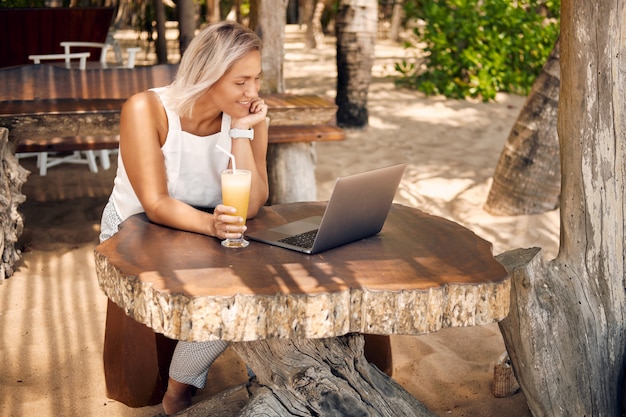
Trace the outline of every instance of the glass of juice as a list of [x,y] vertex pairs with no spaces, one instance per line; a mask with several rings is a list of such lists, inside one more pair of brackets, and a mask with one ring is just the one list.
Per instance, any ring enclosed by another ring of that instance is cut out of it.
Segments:
[[[230,206],[236,208],[236,213],[233,215],[240,216],[243,220],[242,225],[245,224],[248,208],[251,184],[251,171],[238,169],[236,170],[228,169],[221,172],[222,201],[224,205]],[[222,246],[230,248],[242,248],[248,246],[249,242],[242,236],[236,239],[228,238],[221,242]]]

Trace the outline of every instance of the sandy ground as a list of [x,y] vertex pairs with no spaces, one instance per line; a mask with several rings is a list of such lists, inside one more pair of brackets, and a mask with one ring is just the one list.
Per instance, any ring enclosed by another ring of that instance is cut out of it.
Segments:
[[[111,188],[114,170],[91,174],[86,166],[68,165],[50,169],[46,178],[33,173],[22,189],[28,200],[21,206],[27,224],[20,242],[24,254],[16,273],[0,286],[0,350],[4,364],[0,370],[0,416],[152,416],[161,411],[160,406],[133,409],[106,398],[102,366],[102,352],[106,299],[97,286],[93,254],[97,239],[100,214]],[[559,211],[532,216],[494,217],[483,210],[494,169],[508,133],[525,101],[521,96],[499,95],[495,103],[449,100],[395,88],[391,79],[393,62],[406,54],[395,42],[380,39],[369,98],[370,126],[363,130],[348,130],[345,142],[317,144],[318,199],[327,200],[336,177],[402,161],[409,164],[395,201],[456,221],[493,243],[495,254],[519,247],[541,246],[547,258],[553,257],[558,249]],[[447,329],[424,336],[392,336],[395,379],[439,416],[530,417],[522,392],[502,399],[491,396],[494,364],[505,349],[497,324],[476,327]],[[334,41],[329,39],[326,47],[306,52],[298,34],[291,27],[286,44],[285,80],[288,92],[324,94],[333,101],[335,93]],[[244,371],[239,360],[229,349],[210,371],[208,386],[197,395],[198,400],[244,379]],[[35,172],[33,162],[23,159],[25,167]]]

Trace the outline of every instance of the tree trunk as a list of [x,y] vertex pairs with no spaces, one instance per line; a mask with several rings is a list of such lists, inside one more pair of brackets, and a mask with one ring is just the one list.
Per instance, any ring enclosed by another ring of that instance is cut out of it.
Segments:
[[168,62],[167,45],[165,25],[166,17],[164,3],[163,5],[163,0],[153,0],[153,6],[155,10],[157,37],[155,44],[157,59],[158,64],[167,64]]
[[[269,204],[276,204],[300,201],[311,201],[316,199],[315,176],[314,178],[315,151],[313,143],[286,143],[269,145],[267,157],[269,187],[270,191]],[[283,61],[284,55],[284,33],[288,0],[251,1],[251,28],[263,39],[263,84],[260,93],[284,93]],[[291,180],[289,182],[281,181],[287,178]]]
[[179,0],[177,3],[179,26],[179,45],[181,58],[189,44],[195,35],[196,25],[196,8],[194,4],[194,0]]
[[210,399],[201,402],[179,413],[177,417],[207,417],[211,416],[248,417],[266,416],[277,417],[300,416],[319,416],[434,417],[433,413],[421,404],[393,380],[369,363],[363,355],[363,334],[350,334],[342,337],[322,339],[272,339],[250,342],[232,343],[231,347],[255,373],[256,377],[244,386],[234,387]]
[[396,383],[367,361],[363,354],[363,334],[350,334],[342,337],[322,339],[271,339],[253,342],[233,343],[232,348],[255,373],[259,383],[269,389],[264,395],[252,400],[240,415],[253,417],[262,415],[289,416],[341,416],[434,417],[432,413]]
[[560,79],[559,58],[559,40],[534,83],[531,92],[512,129],[498,161],[493,178],[493,182],[484,209],[494,215],[509,215],[532,214],[553,210],[558,207],[561,185],[558,138],[557,133],[557,113],[559,98]]
[[15,155],[15,143],[9,142],[9,131],[5,128],[0,128],[0,154],[2,161],[0,165],[0,177],[4,181],[0,188],[0,223],[3,227],[0,233],[0,252],[2,256],[0,266],[0,284],[14,273],[14,265],[20,258],[20,252],[15,244],[22,233],[24,225],[22,216],[18,210],[19,205],[25,201],[25,197],[21,192],[22,186],[26,180],[29,172],[21,167]]
[[534,416],[620,416],[624,384],[624,349],[626,341],[626,298],[624,289],[626,254],[625,238],[626,220],[624,207],[626,172],[626,43],[618,41],[626,38],[626,0],[563,0],[561,12],[561,91],[558,115],[558,134],[561,150],[562,194],[560,199],[561,213],[561,246],[557,258],[545,263],[537,251],[518,250],[503,254],[500,258],[512,274],[512,298],[510,314],[500,325],[518,379]]
[[336,104],[338,105],[337,124],[342,127],[365,127],[368,123],[367,97],[371,78],[371,71],[375,55],[375,44],[377,33],[377,0],[341,0],[336,18],[337,51],[336,55],[337,65],[337,91]]
[[305,7],[303,11],[304,19],[306,23],[305,44],[306,48],[314,49],[324,44],[324,35],[322,31],[321,19],[323,11],[325,7],[324,2],[320,0],[313,0],[305,2]]
[[394,4],[392,14],[390,30],[390,37],[393,41],[398,42],[400,41],[400,33],[402,26],[402,21],[404,17],[404,11],[403,7],[402,2],[398,2]]
[[305,142],[299,143],[273,144],[269,146],[267,155],[268,167],[268,179],[270,186],[270,193],[268,201],[270,205],[304,201],[316,201],[315,163],[316,157],[314,143]]
[[207,3],[207,11],[206,18],[207,22],[212,23],[216,23],[220,21],[221,20],[220,11],[220,0],[208,0]]
[[251,9],[250,28],[256,32],[263,42],[262,64],[263,76],[263,83],[261,89],[261,93],[281,93],[285,91],[283,71],[286,12],[288,0],[272,0],[258,1],[251,1]]

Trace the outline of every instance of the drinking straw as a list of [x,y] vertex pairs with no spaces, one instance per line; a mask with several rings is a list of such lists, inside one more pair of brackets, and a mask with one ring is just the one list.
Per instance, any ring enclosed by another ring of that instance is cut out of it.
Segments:
[[227,155],[228,155],[232,163],[233,174],[234,173],[236,172],[236,166],[235,159],[234,155],[227,151],[218,144],[216,144],[216,147],[221,151]]

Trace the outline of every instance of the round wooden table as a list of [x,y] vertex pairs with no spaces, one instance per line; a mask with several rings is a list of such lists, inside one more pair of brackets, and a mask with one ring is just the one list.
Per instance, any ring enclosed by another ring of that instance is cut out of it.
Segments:
[[[307,255],[253,241],[246,249],[225,249],[216,238],[166,228],[149,222],[144,215],[136,215],[125,221],[115,236],[97,247],[95,253],[98,278],[102,289],[122,317],[130,317],[157,333],[176,340],[201,341],[220,339],[235,342],[232,347],[254,371],[261,390],[252,395],[240,415],[254,415],[267,407],[282,415],[329,415],[325,410],[339,410],[344,407],[376,415],[410,416],[431,415],[419,403],[391,379],[369,364],[363,356],[363,335],[420,334],[436,331],[444,327],[481,325],[501,320],[508,314],[510,284],[506,271],[493,257],[491,244],[458,224],[408,207],[393,205],[382,231],[377,235],[315,255]],[[326,203],[293,203],[263,208],[260,214],[248,223],[250,230],[278,225],[299,218],[322,214]],[[107,328],[114,327],[113,320],[107,320]],[[118,344],[119,340],[110,340],[108,344]]]

